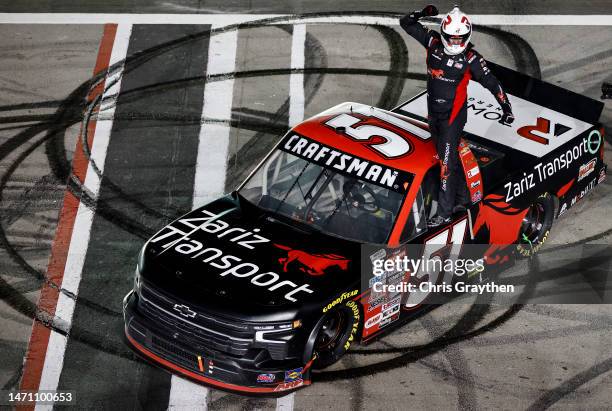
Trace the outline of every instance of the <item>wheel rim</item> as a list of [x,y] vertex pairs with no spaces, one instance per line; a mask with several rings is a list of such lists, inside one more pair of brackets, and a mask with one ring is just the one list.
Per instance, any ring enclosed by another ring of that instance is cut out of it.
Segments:
[[334,348],[341,337],[344,324],[346,320],[340,311],[335,311],[325,319],[317,336],[315,343],[315,350],[318,352],[329,350]]
[[542,229],[544,226],[543,222],[545,215],[545,209],[543,203],[537,202],[531,206],[523,219],[521,234],[521,241],[532,245],[537,244],[540,240],[542,233]]

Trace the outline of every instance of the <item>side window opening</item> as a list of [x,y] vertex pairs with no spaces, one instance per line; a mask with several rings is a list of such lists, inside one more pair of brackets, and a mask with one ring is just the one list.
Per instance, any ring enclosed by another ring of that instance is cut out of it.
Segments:
[[437,213],[438,197],[440,178],[440,166],[437,164],[430,169],[426,174],[421,185],[421,189],[423,196],[425,211],[426,219],[432,218]]
[[423,180],[411,209],[411,213],[400,237],[400,243],[404,243],[417,236],[426,230],[427,226],[427,220],[435,215],[437,208],[437,201],[439,185],[440,166],[436,165],[427,172]]

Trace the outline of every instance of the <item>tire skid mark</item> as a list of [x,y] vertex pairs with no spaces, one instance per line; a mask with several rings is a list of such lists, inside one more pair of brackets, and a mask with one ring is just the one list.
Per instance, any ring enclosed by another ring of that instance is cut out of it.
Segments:
[[612,370],[612,357],[611,357],[594,365],[570,378],[555,388],[545,393],[536,400],[527,410],[532,411],[547,409],[564,398],[577,390],[578,388],[599,376],[609,372]]
[[[440,352],[449,364],[450,368],[450,374],[454,380],[454,385],[457,390],[457,407],[462,410],[474,410],[478,409],[477,398],[474,381],[474,377],[469,367],[469,364],[464,355],[460,347],[456,345],[449,345],[441,350]],[[429,334],[433,337],[442,333],[441,326],[432,316],[424,316],[419,320]]]
[[599,315],[582,311],[573,311],[568,309],[550,305],[542,306],[529,304],[524,307],[524,311],[552,318],[573,321],[579,321],[593,323],[602,323],[608,326],[612,326],[612,318],[608,315]]
[[107,340],[96,334],[76,327],[72,327],[69,333],[61,327],[61,324],[55,324],[52,318],[46,312],[37,310],[36,304],[29,300],[20,293],[14,291],[12,287],[0,276],[0,299],[4,301],[16,311],[34,320],[39,322],[46,327],[63,335],[69,335],[71,338],[97,349],[129,360],[143,362],[141,359],[134,354],[124,345],[119,346],[111,344]]
[[502,41],[509,49],[514,59],[517,70],[537,79],[542,79],[542,74],[538,58],[533,49],[526,40],[517,34],[500,29],[486,26],[475,26],[474,30],[493,36]]
[[34,102],[15,104],[4,105],[0,106],[0,112],[8,111],[21,110],[35,109],[42,108],[56,108],[62,104],[63,100],[48,100],[46,101]]
[[[270,140],[269,136],[273,131],[278,137],[287,131],[289,119],[290,98],[288,96],[274,113],[268,113],[268,119],[262,123],[269,125],[258,132],[251,138],[235,153],[229,157],[226,187],[234,187],[250,173],[251,169],[238,169],[239,158],[250,158],[255,160],[251,164],[255,165],[276,143],[276,139]],[[287,75],[294,73],[304,74],[304,109],[309,104],[318,91],[322,83],[327,65],[327,54],[318,39],[306,30],[304,52],[305,67],[301,69],[293,69],[289,68],[277,70],[273,69],[255,70],[260,72]],[[232,110],[231,127],[242,128],[244,119],[237,110]],[[286,26],[279,26],[287,33],[291,34],[291,29]],[[307,66],[316,65],[312,72],[307,72],[311,69]],[[231,76],[237,73],[227,73]]]
[[374,29],[378,31],[384,38],[389,47],[390,55],[390,63],[387,80],[382,90],[381,95],[376,106],[381,108],[390,110],[398,104],[404,87],[404,80],[409,79],[426,81],[426,75],[419,73],[409,73],[408,68],[409,56],[406,44],[401,36],[394,27],[380,26],[374,26]]
[[612,326],[598,326],[591,323],[566,327],[552,330],[538,331],[513,335],[489,336],[488,337],[482,336],[477,337],[473,340],[479,347],[490,346],[499,346],[503,345],[523,343],[540,341],[564,337],[586,335],[584,334],[599,332],[603,330],[612,330]]
[[[118,211],[107,205],[106,201],[97,201],[75,177],[71,176],[67,186],[73,194],[88,206],[93,207],[97,204],[97,212],[118,226],[145,239],[152,235],[154,231],[141,224],[135,224],[128,219],[117,217]],[[82,118],[78,115],[74,115],[79,111],[74,108],[85,109],[81,103],[68,104],[64,101],[57,113],[53,122],[56,126],[41,140],[27,150],[13,163],[0,182],[0,190],[21,163],[39,146],[46,141],[59,141],[54,137],[58,137],[63,127],[67,128],[76,122],[75,120]],[[44,274],[32,268],[14,249],[8,242],[4,230],[0,230],[0,243],[10,254],[13,259],[23,268],[40,280],[45,280],[50,286],[60,290],[57,285],[45,279]],[[100,99],[100,96],[88,106],[89,117],[85,118],[83,126],[85,132],[82,140],[85,153],[88,157],[90,150],[87,143],[87,124],[92,117],[91,112]],[[79,102],[80,98],[71,98],[71,97],[87,94],[87,90],[95,86],[101,79],[95,81],[87,82],[72,93],[67,100],[75,100]],[[93,302],[80,299],[80,301],[91,307],[116,316],[121,314],[109,310]],[[44,130],[44,126],[38,125],[34,128],[29,130],[33,136]],[[155,212],[155,210],[150,209],[142,204],[144,210]],[[90,158],[90,163],[93,163],[93,167],[100,172],[94,162]],[[56,169],[56,173],[61,180],[62,173]],[[172,217],[161,215],[157,217],[169,219]],[[114,83],[110,82],[106,88],[110,88]],[[58,164],[57,161],[50,160],[51,164]],[[66,113],[70,114],[69,118],[65,119]],[[2,191],[0,191],[0,202],[2,199]]]
[[[537,271],[538,281],[543,282],[553,280],[559,280],[588,272],[592,274],[597,270],[601,273],[604,278],[609,271],[601,269],[602,266],[611,267],[612,257],[609,246],[592,255],[576,259],[567,259],[567,263],[544,270]],[[588,284],[581,284],[582,288],[565,289],[560,291],[556,290],[539,290],[529,297],[540,297],[554,295],[574,294],[581,291],[595,291],[595,287]],[[529,282],[533,278],[534,274],[530,269],[526,274],[508,279],[503,282],[506,284],[510,284],[519,286]],[[609,291],[609,288],[602,289],[599,285],[598,291]]]
[[[9,179],[23,161],[42,144],[47,140],[57,136],[82,118],[81,111],[84,107],[84,100],[93,82],[87,81],[75,89],[60,105],[49,128],[47,124],[37,124],[23,131],[0,146],[0,160],[5,158],[16,149],[41,133],[47,131],[46,135],[34,143],[20,154],[7,169],[0,180],[0,203],[3,202],[4,189]],[[0,224],[0,246],[6,250],[9,256],[18,266],[37,280],[57,290],[61,288],[56,284],[48,279],[46,275],[33,267],[18,253],[8,240],[3,224]],[[10,295],[15,292],[10,288],[3,289],[4,284],[0,283],[0,292]]]
[[[29,264],[12,245],[9,241],[6,235],[3,224],[0,224],[0,246],[5,249],[11,259],[15,264],[34,277],[36,280],[45,282],[50,286],[59,290],[59,286],[45,277],[47,276]],[[32,144],[18,156],[16,160],[12,163],[0,180],[0,204],[3,200],[3,188],[10,177],[17,169],[20,164],[46,140],[43,138]]]
[[7,382],[3,385],[1,389],[4,390],[11,390],[16,387],[23,374],[23,364],[20,364],[18,368]]
[[[202,76],[195,76],[142,86],[122,92],[123,101],[133,101],[149,94],[175,89],[198,84],[204,81],[211,82],[224,81],[230,79],[239,79],[289,75],[294,74],[303,74],[307,75],[320,74],[361,76],[392,77],[425,81],[427,77],[426,74],[409,72],[402,70],[391,69],[387,70],[383,69],[349,68],[341,67],[324,67],[286,68],[275,68],[237,71],[230,73],[226,73]],[[398,102],[400,96],[394,96],[401,93],[401,89],[389,91],[390,97],[386,93],[381,95],[380,106],[393,107],[386,100]],[[401,39],[398,33],[390,27],[374,27],[383,33],[385,38],[389,37],[389,40],[396,41],[395,37]],[[189,116],[182,116],[178,113],[174,117],[170,116],[169,119],[197,119],[201,121],[201,117]],[[398,55],[397,59],[400,63],[405,60],[406,56],[402,58]],[[390,67],[400,66],[396,60]],[[101,101],[106,103],[108,97]]]
[[608,236],[612,233],[612,228],[607,230],[606,230],[597,234],[581,239],[574,242],[553,247],[541,249],[538,254],[545,254],[570,248],[575,246],[592,242],[599,240]]
[[[440,351],[448,361],[451,368],[451,374],[453,375],[457,392],[458,407],[461,409],[473,410],[478,408],[475,387],[474,377],[459,345],[449,345]],[[420,321],[425,325],[425,329],[433,336],[441,334],[441,337],[448,336],[461,336],[473,329],[476,324],[490,311],[490,306],[485,304],[490,302],[492,296],[486,295],[479,295],[476,299],[476,301],[451,329],[443,333],[437,330],[441,327],[432,316],[423,316]]]
[[[15,249],[9,242],[3,227],[0,227],[0,245],[6,250],[13,261],[28,273],[32,275],[38,280],[37,285],[45,284],[71,298],[74,299],[73,295],[51,280],[43,273],[31,266]],[[48,139],[55,137],[59,130],[53,129],[44,137],[32,144],[20,154],[7,170],[0,180],[0,203],[3,199],[3,188],[8,180],[22,162],[33,152]],[[92,196],[83,196],[83,191],[71,190],[76,199],[86,200],[92,198]],[[104,307],[99,305],[94,302],[86,301],[85,303],[102,311],[109,311]],[[75,176],[70,176],[72,177],[69,183],[69,188],[73,187],[70,183],[78,184],[80,188],[82,186]],[[59,127],[63,124],[62,120],[65,111],[61,110],[59,116]],[[12,294],[17,292],[11,287],[5,289]],[[8,285],[0,284],[0,290]],[[37,127],[35,135],[40,134]],[[85,130],[87,129],[87,124],[84,124]],[[121,315],[121,313],[116,313],[116,315]],[[96,205],[92,203],[91,206]]]
[[[359,410],[366,409],[364,402],[366,395],[364,387],[364,380],[361,378],[351,381],[350,388],[351,393],[350,398],[350,410]],[[355,360],[353,356],[346,356],[340,360],[343,364],[347,364],[348,368],[354,367],[358,365]]]
[[[442,349],[452,344],[463,341],[493,330],[509,320],[520,311],[521,306],[516,305],[508,308],[504,313],[485,325],[462,335],[451,337],[442,337],[432,342],[411,347],[403,351],[402,355],[376,363],[345,370],[326,371],[315,373],[317,381],[332,381],[342,379],[349,379],[376,374],[396,368],[402,367],[438,352]],[[350,350],[348,354],[353,353]]]

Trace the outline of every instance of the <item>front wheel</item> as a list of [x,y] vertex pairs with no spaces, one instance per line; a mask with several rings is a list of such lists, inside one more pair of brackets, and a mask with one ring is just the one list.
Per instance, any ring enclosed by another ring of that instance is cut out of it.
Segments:
[[358,334],[361,316],[359,306],[355,301],[349,301],[345,304],[326,313],[318,324],[318,328],[315,339],[313,349],[316,357],[312,367],[319,369],[327,367],[338,361],[350,347],[353,341],[358,338]]
[[531,257],[540,249],[547,239],[553,223],[554,215],[554,199],[550,194],[546,193],[538,197],[534,203],[529,208],[523,220],[519,234],[517,249],[518,253],[524,257]]

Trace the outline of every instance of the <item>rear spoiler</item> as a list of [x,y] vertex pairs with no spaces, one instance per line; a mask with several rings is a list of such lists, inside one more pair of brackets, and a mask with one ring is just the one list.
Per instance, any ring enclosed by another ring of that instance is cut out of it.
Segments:
[[[501,111],[493,95],[481,85],[474,81],[468,82],[467,103],[468,111],[466,124],[463,131],[467,137],[475,142],[505,153],[506,159],[514,164],[520,165],[526,161],[531,161],[531,157],[541,158],[581,135],[594,127],[600,127],[599,119],[604,107],[602,102],[570,91],[490,62],[491,71],[499,80],[512,101],[515,120],[511,126],[501,125],[498,120],[501,116]],[[394,109],[393,111],[421,121],[428,121],[427,92],[423,92]]]
[[583,121],[589,123],[594,124],[598,123],[605,104],[600,101],[590,98],[518,72],[491,62],[487,62],[489,67],[493,73],[501,83],[505,91],[508,93]]

